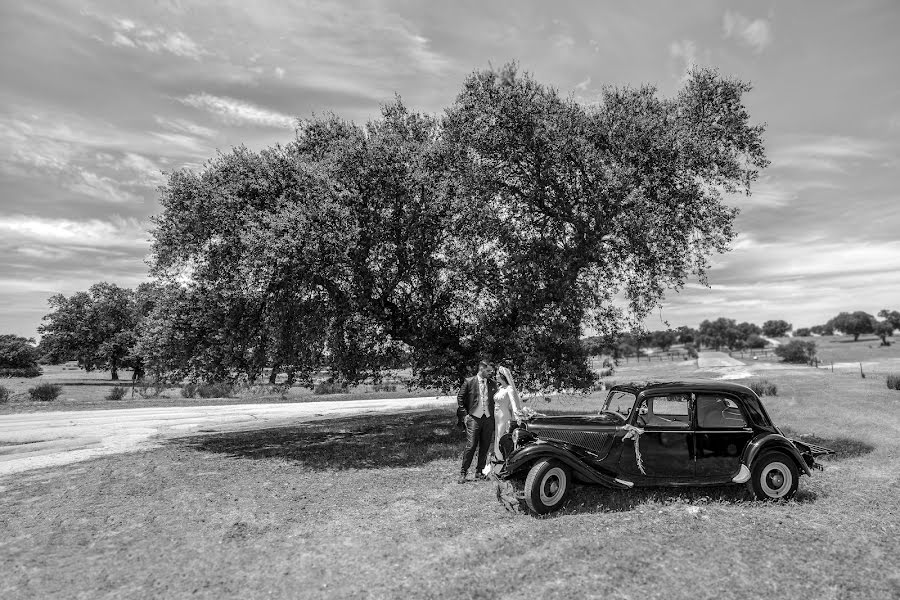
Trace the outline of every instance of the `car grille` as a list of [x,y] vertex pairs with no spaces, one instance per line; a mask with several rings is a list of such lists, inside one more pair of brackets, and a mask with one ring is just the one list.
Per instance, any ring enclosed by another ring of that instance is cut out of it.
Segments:
[[535,433],[541,438],[582,447],[595,452],[601,459],[608,453],[612,445],[614,438],[613,434],[596,432],[591,432],[563,429],[544,429]]

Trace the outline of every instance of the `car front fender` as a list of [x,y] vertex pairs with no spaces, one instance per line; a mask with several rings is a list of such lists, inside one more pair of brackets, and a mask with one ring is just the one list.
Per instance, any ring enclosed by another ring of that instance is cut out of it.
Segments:
[[537,460],[545,458],[554,458],[565,464],[587,481],[615,489],[628,489],[634,486],[633,482],[610,476],[595,469],[588,465],[567,449],[552,443],[544,441],[537,441],[524,446],[512,453],[506,461],[499,475],[503,479],[510,478]]
[[771,433],[759,434],[751,440],[745,448],[742,457],[742,463],[752,470],[753,463],[764,451],[773,450],[781,451],[792,457],[795,461],[799,469],[808,475],[812,475],[809,467],[796,447],[792,444],[790,440],[779,434]]

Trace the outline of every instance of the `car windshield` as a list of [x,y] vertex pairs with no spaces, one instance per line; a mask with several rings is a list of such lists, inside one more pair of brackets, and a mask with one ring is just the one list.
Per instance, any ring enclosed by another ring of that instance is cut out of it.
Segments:
[[624,416],[628,416],[633,408],[635,403],[636,397],[634,393],[618,390],[613,390],[608,395],[601,412],[614,412]]

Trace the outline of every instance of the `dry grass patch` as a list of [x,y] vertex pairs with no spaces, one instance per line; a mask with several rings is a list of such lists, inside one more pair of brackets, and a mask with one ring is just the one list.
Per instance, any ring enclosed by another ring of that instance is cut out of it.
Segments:
[[626,598],[891,598],[900,594],[896,558],[900,553],[900,494],[900,405],[882,383],[830,377],[809,370],[809,376],[775,374],[780,396],[764,400],[777,425],[834,444],[841,439],[862,441],[870,453],[849,446],[822,472],[803,478],[797,500],[781,504],[752,502],[743,487],[617,491],[578,486],[562,511],[542,518],[509,515],[496,501],[490,483],[455,484],[462,438],[450,409],[411,414],[357,417],[276,429],[186,438],[151,452],[124,455],[0,480],[0,569],[0,598],[116,597],[272,598],[570,598],[593,597]]

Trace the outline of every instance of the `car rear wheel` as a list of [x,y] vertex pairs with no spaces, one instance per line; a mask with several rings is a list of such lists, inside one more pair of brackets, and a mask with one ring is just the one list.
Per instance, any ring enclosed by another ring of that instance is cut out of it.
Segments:
[[559,461],[552,459],[540,459],[531,468],[525,481],[525,500],[530,510],[537,514],[544,514],[554,511],[561,507],[571,487],[571,476],[569,468]]
[[799,481],[799,471],[793,459],[784,453],[778,451],[774,451],[765,454],[755,461],[749,483],[751,490],[757,499],[764,500],[783,500],[791,498],[797,492]]

